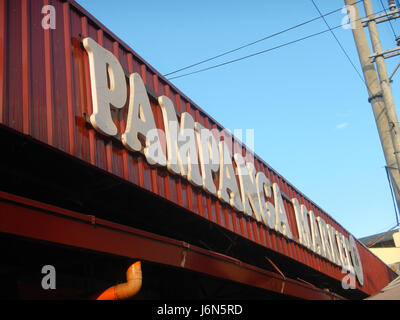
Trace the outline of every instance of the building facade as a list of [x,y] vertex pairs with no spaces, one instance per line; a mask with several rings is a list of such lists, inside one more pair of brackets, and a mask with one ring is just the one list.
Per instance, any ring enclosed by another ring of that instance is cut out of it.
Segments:
[[[183,298],[359,299],[374,295],[397,275],[366,248],[336,221],[228,132],[215,120],[169,82],[128,46],[73,0],[0,0],[0,144],[2,151],[0,162],[0,243],[5,258],[0,263],[0,275],[6,286],[3,298],[83,299],[91,298],[117,283],[125,282],[125,270],[136,261],[141,262],[143,284],[135,299]],[[56,286],[45,285],[52,270],[56,272]],[[57,15],[56,26],[51,24],[51,12]]]
[[365,245],[378,257],[398,274],[400,275],[400,232],[398,229],[393,231],[385,233],[372,235],[367,237],[361,238],[360,241]]

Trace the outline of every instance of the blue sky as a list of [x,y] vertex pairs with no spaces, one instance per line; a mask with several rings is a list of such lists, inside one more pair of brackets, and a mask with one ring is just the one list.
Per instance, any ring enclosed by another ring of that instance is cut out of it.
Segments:
[[[357,237],[385,231],[396,224],[394,209],[384,166],[385,161],[368,96],[364,85],[330,33],[325,34],[270,52],[212,70],[173,80],[173,84],[227,129],[254,129],[255,152],[286,179]],[[97,0],[78,0],[79,3],[163,75],[167,73],[238,47],[284,29],[319,16],[311,0],[266,1],[262,0],[239,1],[235,0],[204,1],[174,0],[167,1]],[[324,20],[320,19],[307,25],[189,70],[193,71],[270,48],[325,29]],[[337,28],[334,32],[360,72],[360,66],[351,30]],[[388,22],[379,26],[383,49],[389,49],[396,45]],[[344,0],[314,0],[323,14],[344,7]],[[400,105],[400,70],[391,83],[395,100]],[[330,27],[341,25],[344,15],[340,11],[327,17]],[[389,74],[393,71],[400,59],[400,56],[386,60]],[[372,0],[376,12],[382,10],[380,0]],[[400,20],[392,23],[396,34],[400,34]]]

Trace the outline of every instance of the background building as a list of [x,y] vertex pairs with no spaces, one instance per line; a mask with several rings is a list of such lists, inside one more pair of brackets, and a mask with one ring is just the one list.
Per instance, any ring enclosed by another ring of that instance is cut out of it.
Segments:
[[378,257],[400,275],[400,230],[397,229],[389,232],[377,234],[366,237],[359,239],[365,245]]

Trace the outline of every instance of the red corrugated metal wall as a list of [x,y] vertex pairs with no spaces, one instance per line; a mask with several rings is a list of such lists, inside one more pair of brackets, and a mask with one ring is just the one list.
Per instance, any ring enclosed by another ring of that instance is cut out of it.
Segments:
[[[127,73],[136,72],[140,74],[148,89],[156,95],[166,95],[174,102],[178,111],[190,113],[196,121],[209,129],[215,128],[222,131],[222,127],[158,73],[134,52],[73,1],[49,0],[0,0],[0,123],[32,137],[165,198],[219,225],[263,246],[267,247],[340,281],[344,275],[339,267],[293,241],[289,240],[251,218],[235,211],[230,207],[221,205],[217,198],[207,194],[199,188],[194,188],[183,178],[171,175],[165,168],[151,168],[142,156],[127,151],[119,141],[103,137],[86,124],[85,114],[92,114],[92,103],[88,57],[80,42],[81,37],[90,37],[115,54]],[[295,197],[317,216],[320,216],[337,230],[348,237],[348,232],[286,181],[257,156],[254,163],[257,171],[263,171],[271,182],[278,183],[284,196],[284,203],[294,237],[298,237],[294,212],[290,199]],[[359,289],[370,295],[386,285],[392,275],[384,264],[365,248],[358,244],[364,268],[365,285]],[[57,25],[55,30],[42,28],[42,6],[51,4],[56,8]],[[128,107],[118,110],[112,110],[113,117],[119,128],[119,133],[124,131]],[[155,100],[150,98],[157,126],[163,130],[162,113]],[[245,148],[235,141],[236,148],[241,148],[245,157]]]

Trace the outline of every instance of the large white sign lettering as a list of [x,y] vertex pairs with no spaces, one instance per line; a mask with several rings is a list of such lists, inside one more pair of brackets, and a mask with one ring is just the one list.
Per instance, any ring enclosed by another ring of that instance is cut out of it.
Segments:
[[[128,118],[125,132],[120,132],[123,145],[130,151],[142,153],[150,165],[165,166],[170,173],[179,175],[188,180],[193,186],[198,187],[211,194],[238,211],[243,213],[290,239],[294,240],[308,249],[341,267],[353,267],[360,285],[363,285],[363,269],[356,242],[352,236],[347,238],[326,222],[322,217],[316,216],[312,210],[308,210],[304,204],[300,205],[296,197],[291,200],[296,220],[296,226],[290,226],[280,189],[277,183],[271,183],[262,171],[257,172],[252,161],[245,161],[240,150],[236,150],[233,155],[227,146],[227,133],[207,129],[195,121],[191,115],[185,112],[178,116],[172,100],[165,96],[158,97],[158,103],[162,113],[164,130],[157,128],[146,88],[139,74],[134,73],[129,76],[129,92],[125,75],[122,66],[114,55],[90,38],[85,38],[82,43],[89,57],[92,94],[93,114],[89,116],[91,124],[100,133],[107,136],[115,136],[119,133],[111,115],[111,108],[121,109],[125,106],[129,93]],[[298,235],[296,240],[292,228],[297,227]]]

